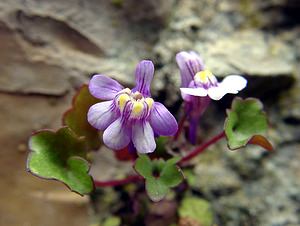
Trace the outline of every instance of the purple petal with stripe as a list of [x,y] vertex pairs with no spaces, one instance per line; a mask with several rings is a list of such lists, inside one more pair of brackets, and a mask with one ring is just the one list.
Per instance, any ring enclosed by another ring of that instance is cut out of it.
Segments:
[[154,138],[154,134],[153,130],[150,125],[148,121],[142,122],[138,121],[133,125],[132,130],[132,141],[138,153],[150,153],[154,151],[156,147],[155,139]]
[[176,61],[179,67],[181,76],[181,87],[188,87],[190,82],[192,81],[196,73],[200,71],[204,70],[204,64],[201,58],[197,53],[192,51],[188,52],[183,51],[176,54]]
[[136,85],[134,89],[133,88],[133,92],[138,91],[147,97],[151,95],[150,90],[150,85],[154,75],[154,66],[151,60],[142,60],[138,65],[135,72],[136,80]]
[[123,86],[121,85],[116,81],[104,75],[94,75],[90,81],[89,84],[89,90],[90,92],[93,96],[102,100],[111,100],[115,97],[117,93],[123,89]]
[[104,131],[103,136],[103,141],[105,145],[114,150],[119,150],[126,147],[130,142],[131,138],[131,134],[129,128],[125,126],[122,122],[121,118],[119,118],[116,120]]
[[174,117],[168,110],[164,105],[158,102],[154,102],[153,109],[150,116],[150,123],[155,133],[155,134],[165,136],[171,136],[175,134],[176,133],[178,129],[178,125],[176,120]]
[[117,112],[116,112],[112,109],[114,109],[113,101],[106,101],[104,102],[98,103],[94,105],[91,106],[88,112],[88,122],[94,127],[100,130],[105,130],[112,122],[116,120],[117,116]]

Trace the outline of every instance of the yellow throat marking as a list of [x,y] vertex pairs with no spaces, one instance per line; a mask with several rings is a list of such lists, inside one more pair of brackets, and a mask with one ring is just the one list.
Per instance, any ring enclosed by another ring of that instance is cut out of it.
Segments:
[[148,111],[144,113],[146,113],[153,108],[154,100],[151,98],[150,97],[144,98],[142,94],[138,92],[136,92],[132,94],[130,90],[124,89],[124,93],[120,94],[120,95],[118,98],[118,107],[122,113],[128,101],[129,102],[130,102],[131,110],[131,114],[134,118],[137,117],[141,116],[145,110]]
[[122,112],[124,108],[128,100],[129,102],[130,98],[128,95],[129,94],[124,94],[126,93],[122,94],[119,96],[119,107]]
[[202,70],[204,71],[197,72],[194,78],[197,81],[202,83],[206,83],[209,82],[209,78],[213,77],[213,75],[211,71],[209,70]]
[[132,114],[135,116],[140,116],[143,111],[144,107],[144,104],[142,102],[138,101],[134,101],[133,104],[132,110]]
[[154,101],[152,98],[146,98],[145,101],[149,108],[150,110],[152,108]]

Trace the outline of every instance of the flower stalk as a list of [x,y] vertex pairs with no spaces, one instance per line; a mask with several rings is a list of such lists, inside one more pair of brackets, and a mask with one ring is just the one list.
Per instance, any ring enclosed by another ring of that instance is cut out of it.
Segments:
[[220,140],[225,137],[225,133],[223,130],[222,132],[212,138],[206,142],[196,148],[188,154],[182,158],[179,162],[180,165],[184,163],[189,161],[198,155],[202,153],[210,146],[214,144]]

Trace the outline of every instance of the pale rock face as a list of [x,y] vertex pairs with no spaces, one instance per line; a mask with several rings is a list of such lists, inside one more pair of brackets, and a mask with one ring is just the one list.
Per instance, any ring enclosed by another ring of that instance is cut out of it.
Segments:
[[[142,36],[138,35],[136,29],[132,28],[128,13],[140,14],[147,9],[147,14],[133,20],[142,28],[144,23],[158,24],[160,28],[164,24],[173,1],[164,1],[158,0],[151,4],[150,10],[147,8],[143,10],[145,0],[136,4],[137,13],[131,12],[130,1],[124,1],[124,6],[120,9],[113,5],[112,1],[61,1],[57,0],[51,1],[38,1],[34,0],[24,1],[15,0],[11,1],[0,1],[0,46],[2,51],[0,56],[1,68],[0,90],[5,92],[20,93],[33,93],[49,95],[63,95],[74,86],[87,81],[86,77],[97,72],[112,74],[118,79],[129,84],[134,82],[127,74],[132,73],[131,68],[144,56],[149,56],[146,50],[151,44],[149,40],[155,40],[159,32],[152,32],[144,31]],[[164,6],[157,9],[156,5]]]

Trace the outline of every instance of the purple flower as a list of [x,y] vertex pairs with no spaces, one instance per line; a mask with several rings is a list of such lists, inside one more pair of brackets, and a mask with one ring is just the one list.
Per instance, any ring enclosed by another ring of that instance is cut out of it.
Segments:
[[237,94],[241,90],[246,87],[247,80],[241,76],[237,75],[230,75],[224,78],[222,82],[218,82],[215,76],[209,70],[205,69],[204,64],[202,60],[198,54],[194,52],[184,52],[179,52],[176,56],[176,60],[178,65],[180,69],[181,77],[181,88],[180,88],[182,96],[185,101],[185,110],[189,117],[190,125],[189,138],[192,143],[196,142],[197,123],[202,114],[204,113],[209,104],[211,99],[216,100],[220,100],[226,93]]
[[154,136],[156,135],[169,136],[174,135],[179,127],[174,117],[163,104],[154,101],[151,97],[150,88],[150,84],[153,78],[154,72],[154,66],[152,61],[144,60],[138,64],[135,72],[136,80],[136,85],[133,89],[125,88],[116,81],[104,75],[94,75],[89,84],[90,93],[95,97],[106,101],[95,104],[89,109],[88,116],[89,123],[94,127],[100,130],[104,130],[103,139],[104,143],[110,148],[114,150],[119,150],[132,143],[139,153],[150,153],[154,151],[156,147]]

